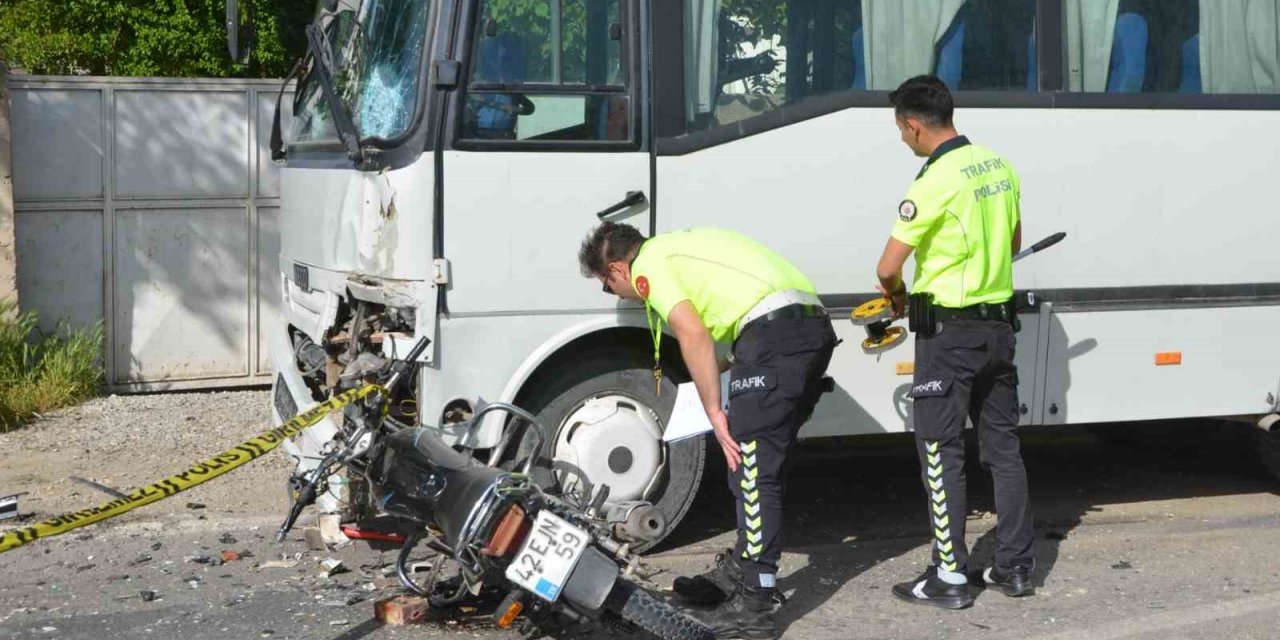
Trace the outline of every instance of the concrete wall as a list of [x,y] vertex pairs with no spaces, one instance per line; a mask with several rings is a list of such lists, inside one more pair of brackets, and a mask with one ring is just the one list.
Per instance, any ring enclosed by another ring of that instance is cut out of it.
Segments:
[[9,95],[7,79],[7,70],[4,60],[0,57],[0,299],[16,298],[17,294],[14,221],[13,180],[11,145],[12,136],[9,121]]

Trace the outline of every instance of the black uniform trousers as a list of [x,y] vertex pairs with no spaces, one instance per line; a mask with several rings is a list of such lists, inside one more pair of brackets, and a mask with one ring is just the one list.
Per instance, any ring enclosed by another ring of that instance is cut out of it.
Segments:
[[730,371],[729,430],[740,447],[742,460],[736,471],[729,473],[729,487],[735,498],[738,527],[736,554],[743,569],[743,584],[752,588],[772,587],[781,553],[782,498],[785,479],[785,463],[800,428],[811,414],[823,392],[822,381],[836,342],[830,319],[824,315],[819,317],[785,318],[749,323],[733,346],[734,361]]
[[929,338],[917,335],[914,379],[911,396],[914,400],[914,427],[928,504],[929,524],[933,535],[932,556],[933,565],[949,572],[966,572],[969,553],[965,543],[967,507],[963,430],[968,417],[978,431],[982,466],[993,476],[997,516],[995,565],[1007,571],[1016,565],[1033,567],[1033,526],[1026,475],[1016,428],[1018,423],[1017,372],[1014,364],[1015,334],[1009,322],[996,320],[957,320],[943,323],[940,331]]

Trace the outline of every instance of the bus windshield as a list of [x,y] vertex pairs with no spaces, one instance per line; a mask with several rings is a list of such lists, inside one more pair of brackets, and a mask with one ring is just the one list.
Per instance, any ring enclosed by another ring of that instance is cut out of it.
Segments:
[[[430,0],[339,0],[336,12],[321,11],[316,20],[327,44],[321,54],[329,56],[336,93],[353,120],[361,140],[370,138],[393,139],[405,133],[412,124],[417,104]],[[338,134],[318,76],[322,68],[312,56],[300,82],[295,100],[291,142],[337,140]]]

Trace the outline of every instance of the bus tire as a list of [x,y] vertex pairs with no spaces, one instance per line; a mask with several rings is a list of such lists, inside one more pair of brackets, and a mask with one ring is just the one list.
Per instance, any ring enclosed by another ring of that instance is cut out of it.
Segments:
[[[554,462],[559,470],[567,468],[563,461],[557,462],[557,446],[589,402],[615,402],[620,406],[610,428],[634,435],[638,429],[653,429],[655,419],[660,428],[669,421],[677,390],[676,381],[664,375],[660,394],[656,388],[651,361],[636,351],[622,349],[593,353],[541,378],[536,392],[524,402],[549,432],[539,456],[535,477],[543,486],[561,490],[560,482],[550,473]],[[654,443],[642,442],[645,448],[656,446],[662,457],[652,491],[645,497],[618,493],[612,486],[609,502],[628,499],[648,499],[665,517],[667,525],[661,538],[634,546],[637,551],[652,549],[672,532],[687,513],[701,484],[706,456],[705,438],[695,436],[669,445],[654,437]],[[622,444],[612,450],[610,442],[597,439],[583,455],[592,459],[607,459],[611,470],[617,471],[613,458],[621,458],[621,463],[634,462],[636,474],[644,471],[645,454],[632,455]],[[530,438],[524,438],[522,445],[533,446]],[[600,479],[587,478],[595,485]],[[647,417],[641,414],[646,411],[652,414]]]
[[1256,448],[1260,462],[1265,466],[1273,479],[1280,481],[1280,431],[1263,431],[1256,429]]

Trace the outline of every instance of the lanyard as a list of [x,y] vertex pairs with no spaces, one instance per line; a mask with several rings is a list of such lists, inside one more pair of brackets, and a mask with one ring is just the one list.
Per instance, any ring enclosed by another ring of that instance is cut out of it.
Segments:
[[653,310],[647,299],[645,300],[646,320],[652,335],[654,344],[654,364],[653,373],[655,381],[656,391],[656,395],[660,396],[661,392],[663,375],[660,362],[660,350],[662,335],[662,318],[660,314]]

